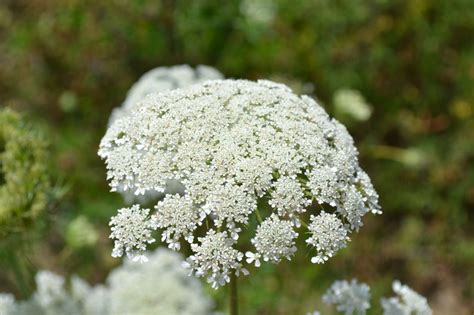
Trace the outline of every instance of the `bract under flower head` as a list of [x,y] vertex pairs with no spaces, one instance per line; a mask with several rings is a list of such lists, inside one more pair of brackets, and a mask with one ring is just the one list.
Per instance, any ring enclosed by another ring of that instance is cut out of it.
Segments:
[[[317,217],[319,211],[316,202],[328,209],[339,223],[336,230],[328,231],[324,242],[325,256],[331,256],[342,244],[339,236],[357,229],[362,225],[362,217],[368,212],[379,213],[378,197],[365,173],[359,166],[353,141],[345,127],[332,118],[311,98],[297,95],[284,85],[268,81],[216,80],[171,91],[150,95],[137,104],[129,115],[113,123],[102,140],[99,153],[106,163],[112,191],[122,187],[136,193],[145,193],[149,191],[166,191],[166,185],[171,181],[180,183],[185,189],[179,196],[168,196],[156,206],[157,215],[150,218],[156,227],[164,229],[163,239],[175,250],[181,247],[176,243],[183,239],[189,242],[194,252],[189,265],[196,274],[204,276],[216,286],[226,282],[230,273],[240,272],[242,254],[237,249],[239,234],[247,227],[252,226],[250,218],[254,215],[261,224],[266,217],[273,217],[259,228],[254,244],[261,247],[257,252],[267,256],[269,262],[279,263],[281,257],[290,257],[293,252],[292,240],[306,212]],[[209,267],[206,259],[199,259],[202,249],[214,241],[222,243],[233,258]],[[265,239],[270,233],[269,223],[284,225],[289,234],[287,239],[277,234],[272,248],[272,239]],[[142,251],[141,243],[130,249],[126,232],[114,237],[117,245],[127,251]],[[193,235],[200,236],[201,245],[195,244]],[[323,243],[319,240],[309,243],[317,247]],[[202,238],[203,230],[208,230],[207,235]],[[338,236],[334,241],[330,235]],[[291,221],[291,229],[286,226]]]

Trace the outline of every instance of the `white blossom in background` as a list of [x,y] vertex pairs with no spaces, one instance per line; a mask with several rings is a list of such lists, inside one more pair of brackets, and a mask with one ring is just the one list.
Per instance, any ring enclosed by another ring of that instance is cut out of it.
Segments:
[[[231,274],[242,272],[244,254],[238,250],[239,236],[248,227],[256,233],[252,243],[256,248],[247,255],[248,260],[258,265],[260,258],[276,264],[283,258],[289,259],[295,252],[293,243],[302,222],[311,215],[308,243],[316,248],[317,255],[313,262],[324,262],[346,244],[348,234],[362,227],[362,218],[367,212],[379,213],[378,196],[365,172],[358,165],[357,152],[352,139],[345,127],[332,118],[311,97],[295,95],[287,86],[269,81],[215,80],[170,91],[149,95],[137,103],[130,114],[116,121],[110,126],[100,145],[99,154],[106,162],[108,179],[112,190],[124,189],[137,194],[145,194],[152,191],[163,191],[166,197],[155,205],[153,212],[140,208],[142,215],[123,215],[124,208],[111,222],[115,244],[114,255],[126,254],[141,257],[144,251],[150,229],[162,230],[162,239],[175,251],[187,243],[194,253],[188,258],[188,266],[196,275],[205,277],[215,288],[229,281]],[[166,191],[169,181],[182,186],[184,190],[177,194]],[[275,232],[276,225],[285,229],[286,235]],[[137,212],[136,205],[127,209],[131,212]],[[255,230],[253,222],[259,222]]]
[[0,314],[7,314],[5,315],[13,314],[16,310],[15,298],[12,294],[0,293]]
[[[322,297],[323,302],[336,306],[336,311],[349,315],[364,315],[371,306],[370,301],[371,296],[369,286],[364,283],[360,283],[354,279],[350,282],[343,280],[335,281]],[[402,284],[397,280],[393,282],[392,287],[397,296],[389,298],[383,298],[379,301],[383,309],[383,315],[432,315],[432,311],[428,304],[427,299],[411,289],[407,286]],[[316,310],[315,314],[319,314]]]
[[93,287],[78,277],[72,277],[68,284],[62,276],[60,276],[48,271],[42,271],[37,274],[36,279],[37,290],[29,300],[17,302],[11,294],[0,294],[0,314],[5,315],[107,315],[135,314],[146,315],[158,314],[181,315],[210,315],[214,306],[197,279],[188,276],[187,270],[181,267],[182,257],[178,254],[166,249],[158,249],[150,255],[148,264],[139,264],[129,260],[111,272],[107,279],[106,284]]
[[366,121],[371,117],[372,113],[372,108],[367,102],[363,96],[359,91],[351,89],[341,89],[336,91],[333,98],[333,102],[335,111],[337,115],[344,115],[348,116],[354,120],[359,121]]
[[245,19],[246,19],[250,22],[257,24],[266,25],[272,22],[276,16],[277,10],[277,4],[275,0],[243,0],[240,5],[240,10]]
[[186,315],[207,315],[211,313],[212,305],[211,301],[204,292],[202,286],[198,280],[188,276],[188,271],[181,266],[182,256],[165,249],[159,249],[150,255],[148,264],[138,264],[132,261],[126,261],[124,265],[114,270],[109,276],[106,284],[110,306],[108,314],[130,314],[151,315],[155,314]]
[[353,314],[362,315],[366,313],[366,310],[370,308],[370,299],[371,297],[369,285],[361,283],[354,279],[350,282],[346,281],[335,281],[322,297],[323,302],[335,305],[337,310],[344,313],[345,315],[349,315]]
[[[149,94],[171,90],[210,80],[214,80],[223,79],[224,77],[220,72],[212,67],[204,65],[198,65],[195,69],[188,65],[178,65],[167,67],[158,67],[151,70],[142,75],[138,81],[134,83],[128,92],[126,98],[120,107],[114,109],[109,119],[109,127],[117,120],[121,119],[131,114],[133,108],[138,105],[143,98]],[[144,204],[155,201],[162,196],[162,192],[150,190],[145,195],[138,195],[133,191],[128,190],[124,187],[119,187],[118,190],[125,200],[127,204],[138,202]],[[179,182],[169,181],[166,186],[166,191],[171,193],[182,192],[182,187]]]
[[130,114],[134,106],[142,100],[148,94],[170,90],[183,87],[210,80],[217,80],[225,78],[220,72],[212,67],[204,65],[199,65],[194,69],[188,65],[177,65],[168,67],[158,67],[151,70],[142,75],[136,83],[134,83],[128,92],[126,98],[120,107],[113,110],[110,118],[109,125],[113,123],[114,121]]
[[416,292],[407,286],[402,284],[398,281],[394,281],[392,286],[394,292],[398,295],[395,297],[385,298],[380,301],[384,311],[383,315],[431,315],[432,311],[427,302],[427,299]]

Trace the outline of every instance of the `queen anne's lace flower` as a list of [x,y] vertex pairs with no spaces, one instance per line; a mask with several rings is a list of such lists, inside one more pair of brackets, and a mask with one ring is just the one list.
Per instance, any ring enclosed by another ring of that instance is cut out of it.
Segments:
[[199,239],[200,245],[196,244],[191,245],[194,254],[189,257],[184,265],[194,271],[198,277],[207,277],[208,283],[211,283],[213,288],[215,288],[226,283],[230,282],[230,275],[233,269],[238,275],[239,271],[245,274],[249,272],[242,267],[241,261],[243,257],[242,253],[232,247],[234,241],[224,232],[220,232],[216,233],[214,230],[210,230],[205,237],[200,237]]
[[[365,315],[370,306],[370,289],[368,285],[364,283],[360,283],[354,279],[350,282],[343,280],[335,281],[322,297],[323,302],[335,305],[338,312],[343,312],[347,315]],[[388,298],[382,298],[380,302],[383,309],[383,315],[431,315],[432,311],[427,302],[427,299],[414,291],[412,289],[396,280],[393,283],[393,290],[399,296]]]
[[312,257],[311,261],[314,263],[323,263],[331,257],[340,249],[346,247],[349,238],[347,235],[347,230],[340,219],[334,214],[330,214],[323,211],[317,216],[311,215],[311,223],[308,228],[311,234],[311,236],[305,241],[309,244],[315,247],[317,252],[316,256]]
[[347,315],[357,314],[358,315],[362,315],[366,313],[366,310],[370,308],[370,297],[371,299],[370,289],[368,285],[364,283],[359,283],[354,278],[351,282],[345,281],[335,281],[332,285],[322,297],[323,302],[336,305],[336,309],[341,312],[343,312]]
[[177,194],[175,195],[168,195],[155,206],[156,211],[152,219],[158,227],[164,229],[162,236],[162,240],[168,243],[171,249],[180,250],[180,245],[179,240],[182,235],[190,244],[194,241],[193,232],[201,222],[204,215],[203,213],[199,214],[191,199],[186,196],[184,197]]
[[146,258],[143,254],[146,248],[146,244],[152,243],[156,240],[151,235],[152,231],[157,228],[154,221],[149,218],[149,209],[141,209],[139,205],[135,205],[129,208],[123,208],[119,210],[117,215],[111,218],[110,224],[111,228],[111,233],[110,237],[116,239],[115,245],[112,254],[113,257],[121,257],[124,251],[125,251],[129,257],[138,260],[146,261]]
[[13,295],[9,294],[1,293],[0,296],[0,314],[8,314],[6,315],[12,314],[16,311],[15,299]]
[[393,291],[398,295],[397,297],[385,298],[381,299],[381,304],[384,310],[384,315],[431,315],[432,311],[427,302],[427,299],[416,292],[407,286],[402,284],[398,281],[393,281]]
[[189,277],[186,270],[181,267],[182,257],[178,254],[165,249],[159,249],[151,253],[147,264],[138,264],[128,260],[121,266],[113,270],[109,275],[105,284],[93,287],[78,277],[72,277],[71,281],[67,281],[63,277],[48,271],[42,271],[37,274],[36,279],[37,290],[29,300],[17,302],[11,294],[0,294],[0,315],[104,315],[131,314],[150,315],[159,314],[210,315],[213,306],[211,300],[206,296],[200,283],[197,279]]
[[[209,66],[199,65],[194,69],[187,65],[179,65],[168,67],[158,67],[147,72],[130,88],[124,101],[121,106],[113,110],[109,120],[109,125],[120,119],[125,117],[131,114],[132,110],[143,98],[149,94],[171,90],[210,80],[223,79],[223,75],[215,69]],[[178,181],[168,181],[165,184],[164,190],[160,187],[156,190],[147,190],[146,194],[141,191],[138,186],[131,190],[127,188],[125,183],[118,185],[116,190],[121,193],[128,205],[135,201],[144,204],[154,202],[163,196],[163,190],[172,194],[175,193],[180,193],[184,190]],[[163,155],[156,158],[156,163],[152,163],[153,154],[150,155],[150,163],[143,166],[146,168],[139,171],[150,175],[141,179],[144,180],[159,181],[160,177],[159,172],[166,172],[166,159]],[[149,169],[150,165],[153,165],[153,169]],[[150,173],[154,171],[154,176]]]
[[[254,240],[263,246],[253,254],[256,261],[264,253],[269,261],[276,262],[282,257],[290,257],[289,245],[296,236],[293,228],[289,229],[285,241],[283,235],[274,235],[280,239],[258,241],[271,224],[286,225],[289,221],[297,229],[305,211],[313,215],[308,242],[316,247],[318,253],[313,262],[325,261],[346,244],[348,233],[362,226],[362,217],[368,212],[379,213],[378,197],[366,175],[359,166],[353,141],[344,126],[330,118],[314,100],[306,96],[298,97],[286,86],[268,81],[217,80],[148,96],[136,104],[128,115],[115,121],[109,128],[100,145],[99,155],[106,161],[111,190],[124,189],[139,194],[162,190],[168,197],[156,207],[157,215],[151,214],[153,223],[147,223],[147,214],[139,219],[140,224],[132,223],[128,230],[122,228],[111,237],[117,241],[115,254],[143,249],[148,238],[137,237],[154,227],[164,229],[163,239],[174,249],[180,248],[179,242],[184,239],[191,243],[194,253],[189,260],[191,268],[199,275],[205,275],[214,286],[226,283],[230,274],[240,271],[242,254],[236,247],[239,234],[255,221],[249,219],[259,210],[263,218],[257,218],[261,225]],[[170,197],[167,187],[171,181],[183,187],[178,196]],[[328,211],[317,217],[319,207],[312,203],[317,202]],[[207,229],[208,234],[200,239],[200,245],[194,244],[197,235],[203,235]],[[261,220],[273,216],[265,225]],[[220,254],[213,252],[218,249],[226,253]],[[179,200],[186,204],[176,207]],[[132,232],[135,227],[139,229],[139,233]]]
[[209,66],[199,65],[194,69],[188,65],[176,65],[178,66],[164,67],[158,67],[149,71],[142,75],[138,81],[131,87],[127,94],[126,98],[120,107],[115,109],[112,113],[109,124],[112,124],[114,121],[130,114],[134,106],[146,96],[149,94],[164,91],[171,90],[206,81],[211,80],[223,79],[223,75],[215,69]]
[[[277,210],[279,215],[282,216],[288,215],[291,218],[300,213],[305,212],[306,207],[310,205],[311,201],[305,198],[304,193],[301,186],[297,180],[295,175],[291,176],[283,176],[278,179],[274,184],[274,191],[272,194],[272,198],[269,202],[270,206]],[[299,222],[294,225],[299,226]]]
[[291,257],[296,251],[295,240],[299,234],[294,231],[293,226],[290,221],[282,220],[274,213],[257,227],[257,231],[255,236],[251,242],[255,246],[257,253],[247,252],[246,255],[248,264],[254,261],[256,266],[260,266],[260,257],[265,261],[269,261],[273,263],[279,263],[283,257],[284,257],[291,261]]

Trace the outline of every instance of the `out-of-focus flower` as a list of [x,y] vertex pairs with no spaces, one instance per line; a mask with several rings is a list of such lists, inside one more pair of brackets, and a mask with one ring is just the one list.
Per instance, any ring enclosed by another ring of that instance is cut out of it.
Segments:
[[335,281],[322,297],[322,300],[326,303],[335,305],[338,311],[343,312],[347,315],[356,314],[365,314],[366,310],[370,308],[370,299],[371,297],[369,285],[361,283],[354,279],[350,282],[346,281]]
[[0,314],[12,314],[16,309],[15,299],[13,295],[9,294],[1,293],[0,296]]
[[[314,216],[309,230],[312,234],[308,243],[316,247],[320,263],[326,260],[346,244],[347,234],[360,228],[363,216],[368,212],[379,213],[378,197],[367,175],[358,165],[357,151],[346,128],[327,114],[311,97],[295,95],[287,86],[268,81],[216,80],[176,90],[149,95],[136,106],[129,115],[113,123],[102,140],[98,154],[106,161],[111,190],[124,189],[141,195],[153,190],[164,192],[167,196],[155,206],[155,213],[134,206],[123,209],[111,220],[112,236],[115,241],[114,255],[119,256],[125,252],[129,255],[141,257],[153,229],[163,229],[162,239],[174,250],[182,248],[179,242],[186,241],[194,252],[188,260],[189,266],[196,275],[206,277],[215,287],[229,282],[230,274],[242,271],[242,253],[235,249],[240,234],[254,214],[259,224],[253,243],[257,252],[247,255],[248,260],[259,264],[259,257],[277,264],[282,257],[289,258],[295,251],[293,241],[298,235],[295,230],[300,227],[301,214],[309,210]],[[179,182],[185,190],[178,194],[167,193],[166,186],[170,181]],[[311,207],[314,201],[327,206],[324,219],[318,220],[319,207]],[[199,226],[208,231],[205,237],[195,238],[194,234]]]
[[9,109],[0,109],[0,239],[14,232],[18,232],[23,230],[43,213],[48,204],[49,192],[51,188],[50,177],[48,173],[48,144],[41,130],[27,122],[23,116]]
[[36,279],[37,290],[29,300],[15,302],[13,296],[8,294],[0,294],[0,315],[101,315],[130,314],[150,315],[155,314],[186,315],[210,315],[213,306],[211,301],[205,294],[199,281],[187,275],[187,271],[181,267],[182,257],[178,254],[165,249],[158,249],[150,255],[148,264],[138,264],[128,260],[121,266],[112,271],[107,280],[106,284],[92,287],[80,278],[73,277],[69,283],[61,276],[48,271],[42,271],[37,274]]
[[175,89],[210,80],[218,80],[224,78],[222,74],[217,70],[209,66],[203,65],[199,65],[194,69],[188,65],[179,65],[168,67],[158,67],[151,70],[142,75],[138,81],[131,87],[127,94],[126,98],[120,107],[115,109],[112,113],[108,124],[112,124],[114,121],[130,114],[133,108],[148,94],[161,92]]
[[144,264],[139,264],[129,261],[112,272],[107,279],[107,286],[109,294],[110,304],[109,314],[117,314],[122,313],[129,314],[133,313],[140,314],[175,314],[192,315],[209,314],[212,307],[210,299],[206,296],[200,283],[197,279],[189,276],[187,270],[182,267],[182,256],[165,249],[159,249],[150,255],[148,263]]
[[341,89],[336,91],[333,98],[333,103],[336,114],[338,118],[341,116],[348,116],[354,120],[359,121],[365,121],[369,119],[372,113],[372,109],[363,96],[359,91],[350,89]]
[[67,227],[66,234],[66,241],[68,245],[72,248],[80,248],[89,246],[93,246],[97,241],[99,237],[98,233],[92,224],[88,220],[85,216],[79,216],[71,221]]
[[272,0],[243,0],[240,5],[240,10],[242,14],[249,22],[253,23],[266,25],[272,22],[276,14],[277,9],[277,5],[276,1]]
[[[364,283],[360,283],[354,279],[350,282],[343,280],[335,281],[322,297],[322,299],[325,303],[335,305],[337,310],[347,315],[364,315],[371,306],[370,301],[371,296],[369,286]],[[397,280],[393,282],[393,289],[397,296],[389,298],[382,298],[380,302],[383,309],[383,315],[431,315],[432,311],[427,302],[427,299],[411,289],[407,286],[402,284]]]
[[427,299],[416,292],[409,287],[400,283],[398,280],[394,281],[392,286],[394,292],[398,295],[395,297],[387,298],[383,298],[380,302],[384,310],[384,315],[431,315],[432,311],[427,302]]

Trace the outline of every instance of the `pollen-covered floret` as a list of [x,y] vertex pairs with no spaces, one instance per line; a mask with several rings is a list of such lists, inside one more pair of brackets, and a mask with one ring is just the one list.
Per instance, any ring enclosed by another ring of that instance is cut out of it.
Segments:
[[295,240],[299,234],[294,231],[294,228],[291,222],[286,220],[282,220],[274,213],[257,227],[257,231],[255,236],[251,241],[256,249],[256,253],[248,252],[246,254],[248,264],[254,261],[256,266],[260,266],[260,257],[265,261],[269,261],[273,263],[279,263],[283,257],[291,261],[291,257],[296,251]]
[[[232,252],[234,243],[242,239],[238,236],[254,224],[258,212],[271,220],[266,223],[287,225],[290,221],[294,228],[288,230],[287,241],[294,238],[306,211],[311,213],[310,236],[309,243],[318,250],[313,262],[324,262],[347,243],[349,233],[360,228],[363,216],[368,212],[379,213],[378,197],[367,176],[359,167],[356,148],[346,128],[332,118],[310,97],[296,95],[285,85],[263,80],[256,82],[243,80],[215,80],[178,89],[149,95],[138,102],[128,115],[114,122],[109,128],[100,145],[99,154],[105,161],[111,189],[125,189],[138,194],[160,191],[168,197],[155,208],[157,215],[151,214],[154,223],[150,227],[145,219],[135,228],[148,230],[157,227],[163,230],[162,238],[175,249],[180,248],[183,240],[190,241],[195,253],[191,262],[198,261],[197,269],[203,260],[195,251],[217,245],[212,242],[226,242],[221,248],[233,253],[239,269],[242,255]],[[265,252],[269,261],[279,261],[275,253],[280,253],[280,257],[290,257],[282,248],[282,238],[253,253],[255,262]],[[199,272],[206,274],[214,285],[227,282],[229,272],[227,264],[218,266],[217,272],[201,266]],[[171,182],[182,188],[174,198],[167,188]],[[124,248],[117,236],[119,251],[137,250],[136,243]],[[203,237],[200,246],[195,237],[207,232],[211,233]],[[321,208],[331,208],[331,214],[324,212],[318,217]],[[174,205],[178,200],[187,202],[181,206]],[[146,242],[139,241],[140,251]],[[264,224],[258,229],[265,231]]]
[[340,249],[346,247],[349,238],[347,235],[348,231],[344,226],[341,220],[334,214],[327,213],[323,211],[317,216],[311,216],[311,223],[308,228],[311,235],[306,241],[309,244],[315,247],[317,252],[316,256],[312,257],[311,262],[316,263],[323,263],[331,257]]
[[358,281],[354,279],[350,282],[346,281],[335,281],[322,297],[323,302],[335,305],[338,311],[343,312],[347,315],[358,314],[365,314],[366,310],[370,308],[370,300],[371,296],[370,292],[370,288],[367,284],[358,282]]
[[114,257],[121,257],[124,252],[132,259],[137,260],[146,261],[146,257],[142,254],[146,249],[146,245],[155,241],[151,234],[153,230],[157,227],[153,220],[150,220],[149,215],[149,209],[141,209],[139,205],[135,205],[129,208],[123,208],[119,210],[117,215],[111,218],[110,224],[111,228],[111,233],[110,238],[115,239],[115,243],[112,255]]
[[241,262],[243,254],[233,247],[234,241],[224,232],[217,232],[210,230],[205,237],[198,238],[200,244],[192,244],[193,254],[187,260],[185,266],[190,269],[192,273],[199,277],[206,277],[208,282],[211,283],[213,288],[216,288],[230,282],[231,272],[237,275],[241,272],[246,274],[247,270],[243,268]]

